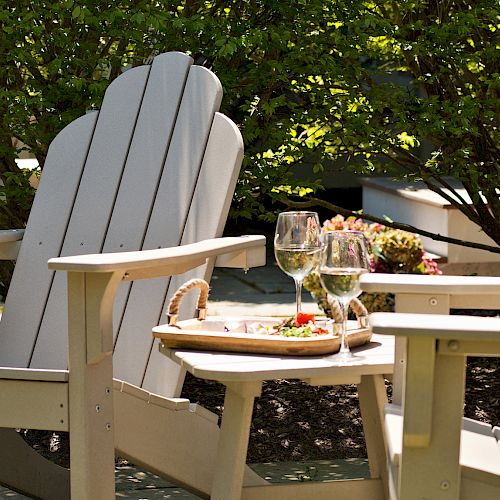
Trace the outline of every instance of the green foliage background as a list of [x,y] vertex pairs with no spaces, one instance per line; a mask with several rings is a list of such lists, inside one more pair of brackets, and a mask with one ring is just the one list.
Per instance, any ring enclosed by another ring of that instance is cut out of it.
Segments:
[[[43,166],[50,141],[65,125],[88,110],[99,107],[106,85],[128,66],[141,64],[154,53],[172,50],[189,52],[197,63],[213,68],[226,91],[221,109],[241,127],[245,144],[245,159],[231,213],[233,217],[273,220],[273,211],[284,206],[275,202],[285,195],[304,196],[321,188],[321,173],[327,161],[336,161],[361,174],[384,172],[426,182],[430,188],[446,196],[500,244],[498,104],[499,82],[499,9],[497,0],[459,1],[402,1],[306,0],[160,1],[36,0],[0,1],[0,177],[4,183],[0,208],[0,227],[21,227],[26,220],[33,191],[13,161],[18,153],[12,143],[12,136],[25,143]],[[464,205],[448,179],[460,180],[473,200],[473,206]],[[309,181],[298,181],[292,172],[304,164],[314,173]]]

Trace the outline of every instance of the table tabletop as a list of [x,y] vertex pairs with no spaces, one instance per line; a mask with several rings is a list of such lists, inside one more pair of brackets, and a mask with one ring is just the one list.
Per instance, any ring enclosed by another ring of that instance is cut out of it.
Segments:
[[362,346],[352,349],[353,353],[359,357],[358,361],[347,364],[340,364],[332,355],[310,356],[289,356],[253,354],[245,354],[217,351],[203,351],[182,349],[178,348],[172,349],[160,345],[160,351],[180,365],[196,377],[223,382],[252,381],[260,381],[284,378],[293,379],[319,379],[331,376],[340,375],[346,379],[352,378],[354,384],[356,378],[362,375],[389,374],[393,373],[394,365],[394,338],[386,335],[373,335],[370,342]]

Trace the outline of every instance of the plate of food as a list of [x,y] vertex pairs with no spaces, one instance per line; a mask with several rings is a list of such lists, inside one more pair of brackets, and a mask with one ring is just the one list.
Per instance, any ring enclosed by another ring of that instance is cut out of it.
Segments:
[[[168,348],[182,348],[203,350],[292,355],[318,355],[334,353],[340,349],[340,338],[336,332],[335,324],[330,320],[310,314],[300,313],[296,316],[282,319],[267,317],[224,317],[210,316],[203,320],[195,319],[180,321],[175,325],[161,325],[154,328],[152,334]],[[348,341],[351,348],[369,342],[372,333],[366,328],[359,328],[357,321],[348,321]]]

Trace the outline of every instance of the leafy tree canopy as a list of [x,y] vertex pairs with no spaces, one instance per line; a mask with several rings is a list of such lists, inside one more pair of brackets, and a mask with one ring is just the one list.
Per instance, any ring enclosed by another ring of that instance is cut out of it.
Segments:
[[[327,161],[343,161],[350,169],[363,174],[383,172],[413,180],[420,180],[458,206],[495,241],[500,244],[498,100],[499,87],[498,38],[500,15],[497,0],[398,1],[308,0],[153,1],[41,0],[4,1],[0,16],[0,108],[2,119],[0,130],[0,176],[4,182],[4,206],[0,208],[0,224],[17,225],[26,219],[29,203],[19,208],[19,188],[27,185],[26,176],[19,176],[14,160],[17,153],[12,144],[12,136],[28,146],[43,167],[48,145],[59,130],[86,110],[98,107],[107,84],[127,66],[140,64],[156,51],[180,50],[192,54],[196,62],[211,67],[221,79],[225,93],[222,110],[238,123],[244,137],[246,153],[232,211],[233,217],[272,219],[273,202],[287,196],[304,196],[320,190],[321,173]],[[464,204],[448,179],[460,180],[470,197],[473,205]],[[304,164],[313,170],[312,180],[299,182],[292,172]]]

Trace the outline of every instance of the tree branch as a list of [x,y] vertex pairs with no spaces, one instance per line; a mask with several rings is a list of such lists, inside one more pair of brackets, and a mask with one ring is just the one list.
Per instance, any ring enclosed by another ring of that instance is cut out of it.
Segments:
[[302,209],[318,206],[323,207],[347,217],[360,217],[367,220],[394,228],[418,234],[421,236],[428,237],[435,240],[488,251],[494,253],[500,253],[500,247],[496,247],[479,243],[471,242],[462,240],[433,233],[413,226],[408,224],[394,222],[367,214],[342,208],[327,201],[312,197],[308,197],[308,201],[300,202],[296,202],[287,198],[280,201],[291,208]]

